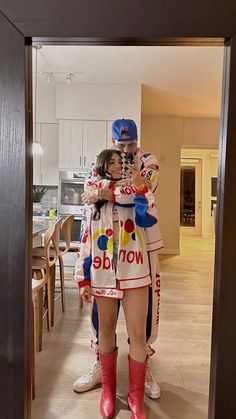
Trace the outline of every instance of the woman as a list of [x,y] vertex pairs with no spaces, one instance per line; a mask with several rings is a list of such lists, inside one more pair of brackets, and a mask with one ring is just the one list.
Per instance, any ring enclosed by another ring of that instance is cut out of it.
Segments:
[[[149,204],[149,199],[152,195],[144,184],[142,177],[135,169],[130,168],[133,180],[121,181],[121,153],[115,150],[105,150],[97,157],[96,170],[101,179],[91,184],[98,189],[98,196],[102,199],[102,189],[107,186],[113,191],[113,202],[109,202],[100,200],[97,205],[86,207],[87,226],[81,240],[80,256],[76,263],[75,276],[81,289],[81,295],[87,302],[91,302],[91,293],[96,298],[99,320],[99,355],[102,371],[102,391],[100,407],[100,411],[103,418],[112,418],[115,412],[116,382],[116,368],[117,352],[115,335],[117,319],[117,300],[122,299],[128,335],[130,339],[129,364],[129,378],[130,382],[128,398],[128,403],[132,413],[131,418],[144,419],[143,398],[146,367],[146,323],[148,304],[148,288],[151,283],[145,237],[145,227],[149,227],[157,222],[157,217],[150,213],[156,208]],[[115,205],[115,194],[124,195],[135,192],[134,204],[126,207]]]

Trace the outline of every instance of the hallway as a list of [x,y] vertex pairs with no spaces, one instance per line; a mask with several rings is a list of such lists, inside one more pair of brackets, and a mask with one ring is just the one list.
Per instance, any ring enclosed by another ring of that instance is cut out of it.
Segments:
[[[152,370],[162,389],[162,394],[160,400],[151,400],[145,397],[145,406],[148,419],[207,419],[211,325],[212,297],[212,286],[214,255],[214,240],[198,237],[184,237],[181,241],[181,256],[161,256],[161,322],[158,341],[154,346],[156,353],[151,360]],[[45,328],[43,343],[43,351],[36,354],[36,398],[32,404],[32,419],[93,419],[100,418],[99,408],[100,388],[79,395],[73,392],[72,387],[73,381],[92,364],[94,357],[93,349],[89,349],[92,336],[89,317],[89,308],[85,305],[81,311],[78,307],[78,292],[74,283],[68,276],[66,283],[67,310],[64,316],[61,312],[59,299],[56,304],[57,309],[55,326],[49,334]],[[130,414],[126,404],[127,378],[127,347],[123,313],[121,309],[118,330],[119,359],[118,364],[118,394],[116,419],[129,419]]]

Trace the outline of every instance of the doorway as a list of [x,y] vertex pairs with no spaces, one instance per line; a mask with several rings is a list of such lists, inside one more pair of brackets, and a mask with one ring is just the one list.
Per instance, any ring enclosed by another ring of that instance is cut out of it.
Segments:
[[[11,359],[15,376],[14,383],[22,383],[22,377],[26,375],[27,352],[21,340],[24,335],[26,346],[28,339],[27,327],[22,331],[22,324],[28,325],[27,291],[23,294],[24,280],[26,288],[28,274],[27,270],[30,253],[29,247],[30,225],[28,218],[30,214],[31,194],[30,189],[32,181],[30,173],[30,163],[29,153],[23,151],[19,160],[19,150],[30,150],[31,126],[29,119],[26,131],[17,129],[17,121],[25,122],[24,115],[28,115],[29,103],[21,100],[18,107],[15,106],[15,98],[22,96],[24,82],[28,83],[30,72],[25,76],[22,72],[24,65],[23,58],[30,58],[30,37],[45,33],[44,41],[61,32],[63,37],[68,33],[73,34],[80,42],[93,42],[92,38],[85,38],[89,35],[96,37],[94,42],[127,43],[152,43],[193,44],[198,45],[202,42],[213,44],[220,43],[225,45],[224,106],[222,133],[221,175],[219,180],[221,196],[218,224],[218,236],[216,268],[216,296],[222,298],[215,298],[215,312],[213,326],[213,343],[211,407],[210,418],[214,413],[214,407],[229,417],[234,408],[232,379],[235,368],[233,361],[235,357],[232,351],[235,333],[225,330],[225,324],[230,324],[230,320],[235,317],[235,307],[230,298],[235,288],[235,262],[233,245],[235,236],[234,209],[236,205],[231,205],[235,194],[233,182],[231,181],[235,166],[235,89],[234,80],[236,59],[235,50],[234,22],[231,18],[230,8],[226,4],[222,14],[213,14],[206,20],[199,18],[204,16],[201,5],[193,10],[186,6],[175,9],[183,19],[176,18],[173,23],[169,21],[169,13],[160,13],[150,7],[151,19],[146,15],[132,31],[130,25],[130,15],[128,11],[122,19],[122,32],[119,25],[113,25],[114,33],[110,29],[112,25],[109,19],[109,29],[97,19],[91,28],[91,7],[88,13],[75,13],[72,7],[71,19],[64,15],[70,26],[63,25],[63,20],[52,19],[51,9],[41,14],[46,17],[36,20],[30,4],[25,19],[19,19],[22,10],[11,13],[11,9],[5,9],[9,20],[1,15],[2,31],[1,56],[7,65],[1,66],[1,74],[6,81],[7,93],[16,75],[19,82],[10,98],[3,95],[0,97],[11,105],[7,110],[20,111],[19,118],[7,119],[10,112],[3,116],[11,130],[6,131],[6,139],[13,138],[9,133],[13,132],[19,145],[12,147],[10,140],[3,143],[3,155],[8,163],[7,155],[11,157],[11,167],[6,164],[2,166],[3,178],[12,181],[3,184],[3,197],[12,197],[5,201],[5,213],[10,208],[20,209],[19,218],[13,216],[5,223],[1,248],[5,249],[6,241],[10,243],[13,250],[12,231],[18,232],[18,236],[14,235],[16,254],[21,250],[19,259],[12,260],[2,268],[1,275],[5,279],[2,290],[3,301],[2,310],[6,317],[5,327],[12,343],[10,349],[14,348]],[[2,409],[6,406],[17,414],[23,412],[23,386],[19,387],[18,398],[11,404],[12,380],[5,379],[4,384],[5,402]],[[9,292],[9,281],[15,277],[15,272],[21,280],[13,286],[19,308],[24,313],[16,319],[16,305],[14,300],[9,301],[12,296]],[[219,36],[219,22],[220,18],[220,40],[216,38],[206,39],[179,39],[175,38],[177,34],[199,37],[207,34],[213,37]],[[225,364],[221,362],[226,350],[229,362]],[[14,167],[15,176],[8,176],[8,168]],[[227,271],[227,287],[223,287],[224,272]],[[193,17],[190,31],[188,18],[191,11]],[[228,244],[227,252],[222,251],[223,241]],[[17,185],[26,185],[25,190],[19,191]],[[129,34],[130,38],[119,38],[123,33]],[[2,354],[4,359],[9,360],[6,351]],[[78,24],[78,17],[83,20],[83,25]],[[6,367],[6,378],[10,377],[9,371]],[[16,204],[13,200],[16,189],[20,194],[15,194]],[[18,62],[23,63],[19,73]],[[156,17],[160,19],[160,25],[156,24]],[[138,31],[144,38],[137,38]],[[69,42],[65,38],[61,38],[61,42]],[[161,38],[168,33],[169,39]],[[117,16],[112,11],[112,15],[117,21]],[[24,198],[19,204],[19,195]],[[11,25],[15,17],[15,28]],[[151,32],[156,38],[149,38]],[[232,219],[232,225],[227,221]],[[5,331],[2,325],[3,337]],[[228,17],[224,12],[228,10]],[[45,25],[45,18],[49,24]],[[10,324],[15,326],[6,328]],[[21,31],[16,32],[19,26]],[[21,351],[16,353],[15,348]],[[13,304],[14,310],[10,310]],[[23,227],[18,229],[19,224]]]
[[[72,50],[73,59],[78,53],[80,47],[51,47],[47,45],[39,50],[39,83],[38,122],[43,128],[46,123],[55,124],[58,128],[57,148],[59,146],[59,169],[66,169],[84,169],[90,158],[87,153],[95,152],[94,141],[94,133],[99,131],[97,126],[101,126],[99,139],[106,137],[105,146],[101,141],[98,148],[109,147],[111,136],[111,118],[130,116],[137,121],[141,120],[140,141],[143,149],[154,153],[160,161],[160,186],[157,190],[158,195],[157,199],[160,211],[160,219],[163,224],[164,234],[166,238],[166,253],[178,254],[179,250],[174,240],[178,243],[179,237],[179,179],[181,147],[183,139],[183,130],[187,130],[191,122],[190,132],[197,130],[194,124],[198,123],[199,139],[203,136],[207,125],[209,131],[215,127],[208,118],[198,118],[194,121],[189,121],[190,111],[193,117],[195,109],[191,100],[182,102],[180,90],[175,97],[175,103],[172,102],[173,94],[162,94],[159,89],[152,90],[146,85],[141,88],[140,83],[134,82],[135,69],[129,68],[130,73],[128,82],[122,78],[117,86],[112,77],[120,75],[111,71],[112,59],[112,51],[114,56],[114,49],[118,49],[121,62],[127,61],[122,55],[122,50],[131,57],[132,66],[134,62],[140,73],[141,68],[137,61],[140,55],[145,56],[145,67],[151,54],[151,59],[164,64],[169,68],[171,59],[167,60],[166,50],[169,55],[174,54],[176,62],[180,53],[182,66],[175,73],[175,77],[182,72],[184,62],[186,67],[188,52],[192,60],[199,61],[200,49],[175,47],[166,49],[163,47],[155,48],[141,47],[142,54],[134,54],[139,47],[89,47],[88,52],[95,55],[98,63],[105,62],[105,54],[109,55],[109,69],[110,79],[105,81],[104,71],[100,71],[98,64],[96,66],[96,84],[89,79],[84,68],[80,69],[84,74],[78,74],[74,71],[71,82],[67,82],[67,64],[71,59],[68,51]],[[183,227],[188,234],[201,236],[201,211],[197,211],[201,196],[201,159],[191,157],[185,160],[185,169],[194,169],[194,209],[192,209],[191,224]],[[84,348],[78,349],[82,357],[78,357],[78,369],[67,378],[67,399],[74,397],[71,388],[74,380],[85,372],[93,361],[93,351],[87,353],[87,346],[92,333],[82,341]],[[71,144],[78,143],[81,139],[81,158],[78,152],[65,163],[65,151],[70,152]],[[159,351],[159,364],[165,364],[165,356],[171,356],[172,344]],[[65,358],[75,356],[76,347],[72,344],[73,349],[67,347],[61,339],[61,345]],[[165,391],[171,390],[171,380],[175,376],[181,384],[181,373],[174,366]],[[76,323],[72,329],[70,323],[67,328],[70,332],[70,339],[80,340]],[[39,397],[33,403],[33,419],[38,409],[42,409]],[[181,274],[176,280],[176,285],[178,281],[185,289],[182,294],[188,289],[188,281],[183,283]],[[76,297],[72,294],[78,290],[68,290],[71,295],[70,306],[76,306]],[[56,387],[54,382],[51,387],[50,404],[55,403],[54,391]],[[164,275],[172,277],[167,261],[161,263],[167,271]],[[86,321],[87,313],[85,308],[82,313],[78,313],[78,321],[82,318]],[[179,295],[179,286],[171,290],[176,296],[176,300],[183,297]],[[185,92],[191,93],[193,89],[190,83],[190,75]],[[194,303],[186,294],[189,305],[194,312]],[[41,362],[40,377],[44,377],[44,366]],[[65,362],[63,374],[72,366]],[[57,54],[62,58],[64,54],[68,58],[62,62],[57,58]],[[155,55],[155,50],[162,54],[159,61]],[[210,54],[210,50],[205,47],[204,57]],[[201,336],[200,325],[196,322],[196,329]],[[55,334],[54,329],[48,338],[52,341]],[[71,405],[82,403],[77,397]],[[162,70],[162,82],[168,76]],[[180,83],[172,81],[172,90]],[[170,114],[180,112],[181,106],[182,117]],[[177,309],[174,315],[177,323],[179,314]],[[153,359],[153,370],[157,375],[156,365]],[[119,95],[120,90],[126,92],[124,104],[124,95]],[[80,58],[79,62],[86,65],[86,60]],[[215,128],[214,135],[209,135],[209,139],[215,140]],[[51,82],[46,78],[51,70]],[[171,84],[171,74],[169,73],[167,82]],[[187,364],[184,373],[189,374],[189,369]],[[99,53],[103,55],[103,60],[98,59]],[[166,379],[163,373],[160,384]],[[211,309],[210,302],[207,306],[208,313]],[[149,62],[148,68],[156,67]],[[60,372],[62,367],[58,363],[57,368]],[[171,207],[166,191],[171,198]],[[164,107],[160,105],[160,94]],[[218,101],[220,101],[220,93],[218,89]],[[114,113],[114,103],[118,114]],[[49,362],[45,353],[45,363]],[[74,133],[73,138],[70,134],[71,129]],[[214,255],[210,250],[210,259]],[[181,263],[187,265],[181,257]],[[93,407],[96,412],[96,400]],[[153,115],[154,108],[158,115]],[[47,178],[42,173],[41,179]],[[91,98],[94,107],[90,106]],[[194,58],[194,50],[198,58]],[[210,320],[206,327],[210,328]],[[187,83],[185,78],[182,86]],[[116,102],[110,99],[116,97]],[[83,48],[83,55],[87,50]],[[217,71],[214,66],[212,72]],[[180,385],[180,392],[184,387]],[[75,168],[74,164],[81,165]],[[69,287],[72,284],[66,281]],[[193,380],[196,384],[199,379]],[[45,62],[51,66],[46,67]],[[91,131],[92,135],[86,135]],[[206,403],[204,409],[208,409]],[[170,313],[167,308],[166,314]],[[41,390],[38,386],[39,395]],[[85,81],[80,80],[87,77]],[[176,107],[177,101],[180,105]],[[165,301],[163,305],[165,311]],[[46,414],[45,410],[42,415]]]
[[186,235],[201,236],[202,202],[202,163],[200,159],[181,158],[181,163],[180,196],[180,229],[181,235]]

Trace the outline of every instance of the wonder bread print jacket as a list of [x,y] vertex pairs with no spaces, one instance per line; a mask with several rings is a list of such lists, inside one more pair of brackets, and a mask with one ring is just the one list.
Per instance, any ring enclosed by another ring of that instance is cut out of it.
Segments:
[[[138,149],[135,155],[135,164],[140,173],[144,178],[148,179],[151,184],[150,192],[154,193],[158,185],[159,173],[159,166],[158,161],[152,153],[143,151]],[[151,228],[150,227],[145,231],[146,237],[147,251],[154,251],[163,248],[163,243],[160,230],[158,222]],[[116,190],[115,199],[116,203],[115,212],[118,206],[129,206],[130,204],[134,204],[134,200],[136,195],[135,190],[131,187],[126,186],[123,190],[123,194],[119,194]],[[87,178],[85,184],[85,191],[91,187],[95,187],[98,179],[96,171],[94,170],[92,165],[92,168],[88,171]],[[80,239],[80,243],[83,236],[83,232],[87,229],[87,210],[88,209],[84,208],[84,212],[83,219],[81,226]],[[149,206],[153,205],[154,201],[154,195],[149,194],[148,197],[149,202]],[[102,181],[97,187],[104,187]],[[157,209],[155,205],[156,216],[158,220]]]
[[[113,259],[113,204],[109,202],[101,208],[100,217],[97,221],[93,219],[94,206],[89,206],[85,207],[86,219],[85,227],[81,239],[80,255],[76,263],[75,272],[75,278],[80,286],[90,284],[92,295],[123,299],[123,290],[135,288],[149,285],[151,283],[148,256],[148,252],[156,250],[162,247],[162,242],[157,220],[157,213],[153,195],[150,191],[142,195],[138,195],[135,186],[115,188],[115,193],[116,201],[114,205],[117,212],[120,225],[120,232],[117,270],[115,274]],[[96,182],[94,177],[88,181],[87,187],[110,187],[110,181],[105,180]],[[144,167],[142,175],[144,176],[149,172],[149,179],[157,180],[157,176],[153,172],[158,170],[158,166],[152,163],[152,168]],[[141,165],[143,164],[144,154],[139,153]]]

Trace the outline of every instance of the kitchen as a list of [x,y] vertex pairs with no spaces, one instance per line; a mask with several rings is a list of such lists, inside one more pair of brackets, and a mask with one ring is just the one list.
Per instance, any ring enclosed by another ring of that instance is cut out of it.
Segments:
[[[93,61],[81,66],[85,73],[79,72],[77,61],[73,62],[73,54],[68,46],[65,51],[69,56],[70,65],[74,70],[69,79],[67,72],[57,71],[52,72],[48,64],[49,56],[55,70],[57,60],[60,55],[56,48],[46,47],[41,48],[35,47],[33,52],[34,74],[34,101],[35,105],[34,138],[41,146],[43,154],[34,154],[33,167],[33,183],[39,187],[46,187],[46,192],[41,201],[41,212],[46,215],[50,209],[55,209],[61,217],[70,214],[74,214],[75,218],[72,229],[72,240],[75,246],[78,240],[83,208],[81,198],[84,181],[87,171],[95,160],[97,154],[103,149],[110,147],[111,141],[111,124],[113,119],[127,115],[137,121],[138,126],[140,126],[141,109],[141,83],[130,83],[86,82],[87,76],[87,67],[94,67]],[[40,206],[36,205],[35,215],[40,215]],[[82,48],[82,54],[86,53],[86,49]],[[80,82],[81,77],[86,81]],[[37,71],[34,70],[37,64]],[[110,99],[115,97],[115,101]],[[90,52],[90,61],[92,57]]]
[[[48,189],[42,200],[42,210],[45,214],[50,208],[58,210],[58,214],[74,213],[76,218],[73,228],[73,240],[77,241],[82,210],[80,198],[82,186],[73,186],[78,179],[82,180],[95,158],[97,153],[111,144],[111,122],[116,118],[128,116],[136,121],[140,133],[139,143],[146,150],[151,150],[159,159],[161,171],[161,179],[158,194],[160,221],[165,241],[165,253],[178,254],[180,250],[179,238],[180,234],[179,212],[180,200],[179,196],[181,151],[182,147],[191,149],[198,148],[209,150],[208,156],[218,151],[220,100],[222,69],[222,48],[160,47],[66,47],[44,46],[33,50],[34,87],[37,83],[36,95],[34,90],[35,117],[34,126],[34,138],[42,145],[43,155],[34,155],[34,185],[46,186]],[[203,195],[203,211],[202,216],[208,219],[203,224],[202,236],[213,236],[209,187]],[[166,199],[163,199],[166,190],[170,191],[173,201],[171,211]],[[198,84],[192,85],[192,74],[198,74]],[[171,69],[172,60],[176,63],[174,79]],[[210,179],[203,179],[204,186],[210,184]],[[36,60],[37,53],[37,72],[35,72]],[[118,64],[116,56],[120,58]],[[129,62],[128,66],[122,64]]]
[[[128,116],[136,120],[139,127],[140,145],[144,148],[152,151],[160,158],[161,176],[158,197],[160,213],[160,221],[165,241],[164,253],[174,256],[180,253],[179,191],[180,179],[181,148],[202,147],[208,155],[211,150],[217,150],[218,142],[222,49],[207,50],[201,49],[191,56],[192,64],[188,60],[189,51],[185,48],[177,52],[172,48],[176,58],[179,53],[184,66],[178,69],[177,85],[182,79],[182,90],[187,77],[187,72],[195,66],[201,67],[201,61],[209,59],[209,80],[213,80],[213,74],[217,68],[216,85],[209,85],[209,99],[213,88],[214,94],[211,98],[211,107],[197,101],[192,107],[192,98],[178,96],[178,106],[167,91],[167,98],[161,90],[157,91],[135,79],[135,69],[131,68],[128,81],[124,83],[124,78],[110,80],[109,73],[102,72],[99,79],[81,82],[82,74],[76,74],[68,84],[66,71],[56,71],[59,61],[55,47],[47,47],[51,50],[53,67],[48,66],[45,56],[38,72],[38,85],[36,121],[36,138],[43,147],[43,155],[34,156],[34,184],[48,189],[42,200],[42,210],[45,214],[50,208],[58,210],[58,215],[75,214],[77,227],[73,233],[74,246],[77,246],[82,208],[80,199],[84,176],[99,150],[110,146],[111,140],[111,124],[113,119]],[[83,361],[73,364],[73,371],[67,377],[67,369],[70,369],[70,351],[67,344],[61,343],[63,362],[55,362],[58,370],[50,381],[49,397],[43,398],[53,406],[58,403],[56,392],[63,386],[63,399],[60,406],[68,411],[68,417],[72,417],[78,404],[82,410],[86,404],[83,398],[74,397],[71,390],[73,380],[90,366],[91,360],[88,351],[88,342],[91,336],[88,332],[89,323],[86,308],[78,314],[79,321],[85,322],[85,329],[79,329],[72,320],[79,302],[74,290],[70,290],[71,282],[67,277],[67,294],[70,298],[66,316],[69,321],[68,329],[73,337],[74,346],[78,345],[78,358]],[[163,276],[170,292],[163,294],[164,305],[162,322],[165,338],[162,336],[159,344],[163,366],[170,376],[166,377],[161,365],[157,367],[162,381],[168,381],[166,395],[177,382],[180,387],[184,387],[181,381],[181,375],[188,366],[176,368],[172,361],[171,349],[173,342],[164,347],[165,340],[170,338],[167,331],[174,323],[168,322],[169,310],[168,302],[171,295],[175,295],[176,290],[168,277],[176,274],[168,265],[168,259],[163,261]],[[50,353],[38,356],[39,394],[43,394],[43,388],[45,369],[49,361]],[[33,417],[49,411],[42,404],[41,399],[37,397],[33,403]],[[60,333],[60,325],[65,321],[58,312],[59,324],[55,324],[53,332],[57,340]],[[152,404],[153,415],[161,416],[162,400],[157,404]],[[206,349],[199,354],[199,362],[208,362]],[[69,74],[87,72],[82,68],[73,69],[70,61]],[[53,338],[46,333],[45,340],[46,347],[53,343]],[[185,270],[183,271],[192,287],[194,282]],[[186,301],[194,306],[191,296],[186,292]],[[190,389],[199,380],[192,377],[190,381]],[[199,368],[207,384],[207,371]],[[207,296],[206,305],[210,309],[210,292]],[[93,400],[92,405],[95,413],[97,408],[97,400]],[[191,143],[190,132],[195,132],[194,143]],[[178,353],[180,364],[183,356],[180,347]],[[58,373],[65,376],[65,382],[58,378]],[[203,296],[198,294],[198,288],[193,292],[199,299]],[[131,49],[124,48],[126,54],[131,55]],[[167,60],[167,50],[160,61]],[[198,330],[200,335],[205,334],[200,325]],[[204,88],[199,95],[208,95]],[[210,322],[203,326],[210,330]],[[38,52],[43,55],[46,46]],[[217,65],[210,71],[213,61]],[[63,62],[69,62],[68,54]],[[164,364],[167,355],[169,365]],[[127,62],[128,57],[124,57],[122,62]],[[48,82],[48,72],[52,73]],[[211,341],[207,337],[206,346]],[[204,397],[208,390],[204,387]],[[186,65],[184,77],[182,72]],[[178,280],[182,283],[182,275]],[[176,311],[176,319],[180,315]],[[113,51],[109,48],[108,55]],[[166,67],[162,74],[163,80]],[[212,248],[209,253],[212,258]],[[170,206],[169,195],[172,199]],[[61,51],[59,56],[65,55]],[[97,59],[94,48],[93,53]],[[75,54],[73,50],[73,61]]]
[[[23,378],[29,377],[28,342],[29,305],[27,293],[30,262],[31,206],[31,194],[32,184],[30,150],[32,138],[32,125],[29,116],[32,109],[30,101],[31,85],[31,41],[41,42],[86,42],[88,46],[93,43],[114,45],[141,44],[193,45],[197,51],[199,45],[224,45],[223,128],[221,136],[224,140],[222,152],[227,151],[227,159],[222,161],[220,174],[230,182],[221,185],[220,192],[222,208],[219,212],[220,217],[217,224],[220,234],[217,241],[216,278],[216,291],[223,291],[215,294],[214,302],[215,314],[213,324],[213,358],[212,363],[209,413],[210,417],[223,412],[230,417],[234,412],[233,374],[234,370],[234,333],[227,334],[224,325],[229,323],[233,327],[231,319],[235,317],[235,306],[229,296],[234,294],[234,263],[233,250],[235,224],[232,204],[234,196],[232,169],[235,165],[235,143],[234,139],[235,103],[235,44],[234,15],[230,2],[211,4],[207,2],[202,5],[198,2],[190,7],[187,3],[174,7],[170,1],[163,7],[154,2],[148,6],[143,2],[135,6],[135,16],[133,5],[126,5],[125,14],[121,4],[112,5],[96,3],[86,4],[75,2],[67,7],[61,3],[55,2],[48,8],[44,4],[28,2],[23,8],[21,3],[13,2],[2,5],[1,26],[1,55],[2,59],[1,74],[2,86],[1,95],[1,115],[4,123],[1,127],[2,139],[1,189],[3,230],[1,248],[5,262],[2,266],[1,275],[3,284],[2,295],[2,314],[5,319],[1,327],[2,335],[8,344],[3,347],[4,364],[2,368],[5,379],[2,385],[2,413],[8,415],[30,417],[29,400],[29,386]],[[199,407],[204,397],[200,389],[190,393],[181,391],[179,383],[167,386],[166,396],[171,395],[174,409],[172,416],[170,411],[171,399],[164,398],[158,417],[165,416],[187,418],[191,415],[190,408],[195,403],[194,417],[204,417]],[[66,387],[57,389],[55,405],[46,400],[45,406],[51,409],[50,416],[56,417],[54,407],[60,412],[58,417],[65,417],[66,399],[60,400]],[[160,127],[161,122],[167,128],[165,122],[169,122],[173,132],[176,127],[179,140],[181,131],[179,124],[174,125],[173,118],[148,117],[148,121],[153,125],[149,131],[153,137],[153,128]],[[157,153],[162,162],[162,178],[165,183],[166,168],[171,162],[166,159],[167,153]],[[170,360],[167,351],[162,359],[163,366],[169,371]],[[169,67],[175,74],[181,58],[170,63]],[[192,86],[197,85],[199,71],[195,71],[192,78]],[[229,362],[221,368],[226,347]],[[12,258],[5,258],[6,248],[10,249]],[[44,394],[53,397],[53,392],[46,387]],[[177,401],[181,401],[185,405],[185,409],[180,410]],[[162,146],[167,137],[163,135],[164,128],[161,132]],[[59,366],[61,360],[56,364],[54,345],[53,364]],[[228,252],[224,251],[223,240],[228,244]],[[209,138],[214,139],[213,126],[210,123],[212,130]],[[227,271],[227,288],[224,279],[224,271]],[[80,416],[87,412],[81,405]],[[69,409],[69,418],[76,417],[76,410],[74,416]],[[176,178],[177,170],[172,173],[172,180]],[[217,67],[209,52],[209,60]],[[165,226],[169,221],[169,213],[167,219],[163,218]],[[194,358],[195,373],[199,369]],[[219,120],[219,113],[211,117]],[[187,385],[189,377],[185,375],[184,380]],[[171,373],[165,382],[170,383]],[[199,132],[204,133],[203,123]],[[9,283],[15,283],[14,287],[9,288]],[[204,69],[206,63],[199,61]],[[131,64],[127,60],[126,69]],[[177,115],[174,111],[168,115]],[[177,118],[177,122],[186,122]],[[86,406],[92,402],[92,396]],[[148,100],[153,111],[152,102]],[[11,356],[9,369],[9,352]],[[188,373],[186,365],[184,373]],[[171,198],[173,191],[170,187]],[[170,218],[170,232],[172,225]],[[43,415],[37,417],[48,417]]]

